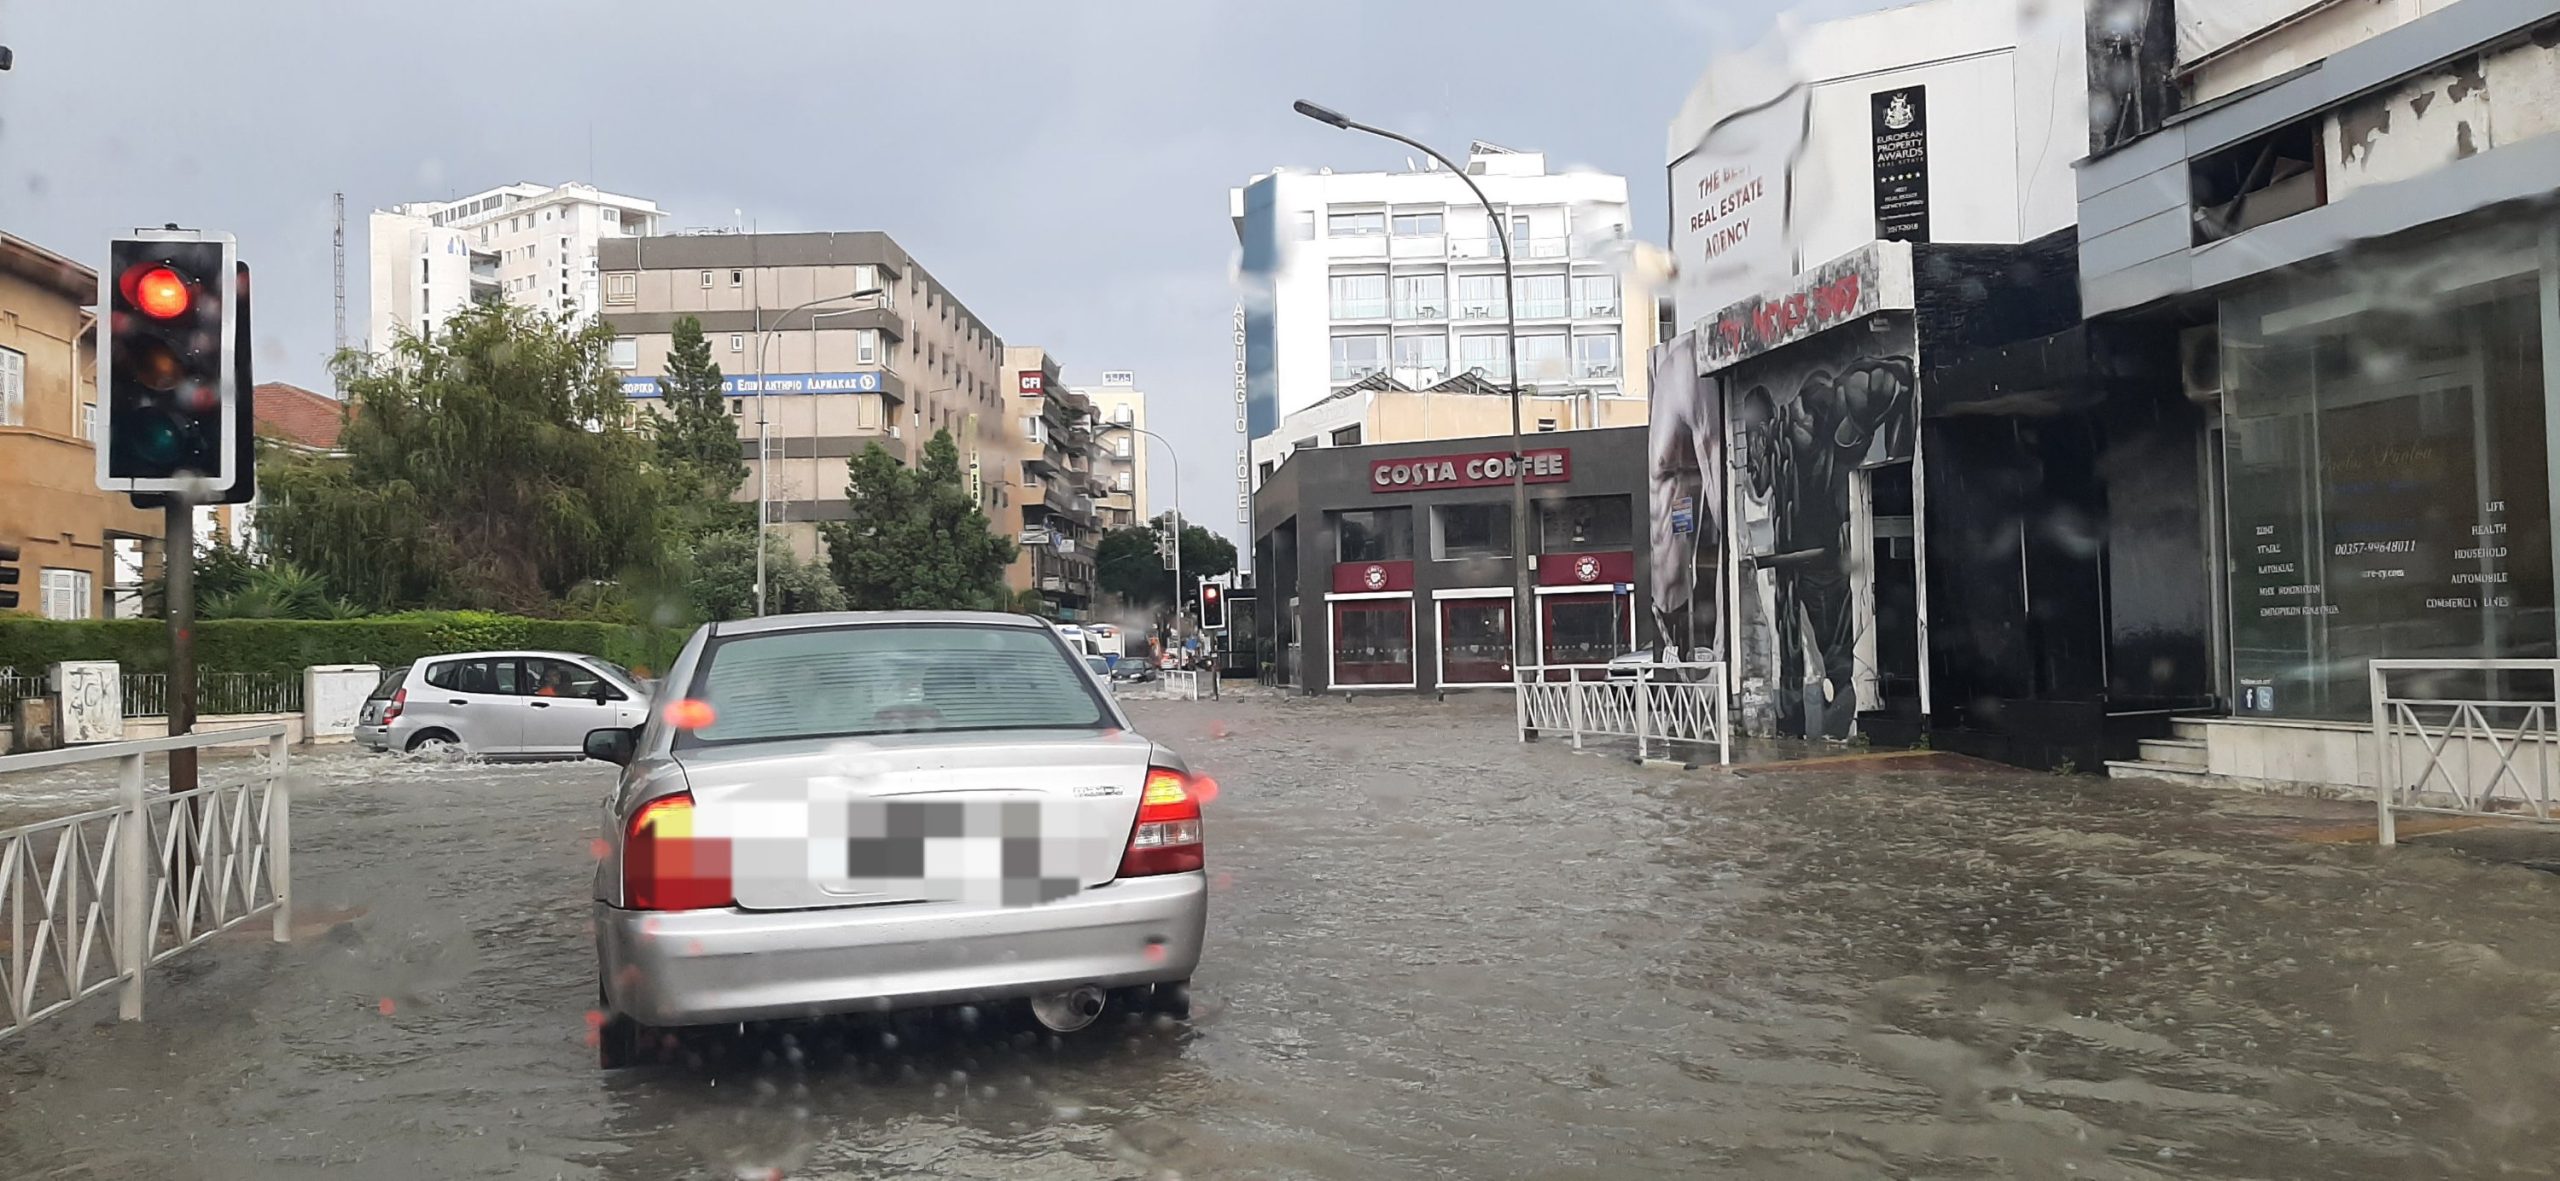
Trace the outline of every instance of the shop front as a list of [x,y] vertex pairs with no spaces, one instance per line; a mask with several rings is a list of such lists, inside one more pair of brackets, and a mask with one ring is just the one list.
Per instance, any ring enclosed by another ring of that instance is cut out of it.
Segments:
[[1507,437],[1297,450],[1255,493],[1257,571],[1265,588],[1256,625],[1274,649],[1296,653],[1275,666],[1282,683],[1309,692],[1432,691],[1504,688],[1513,683],[1517,647],[1525,637],[1537,663],[1605,663],[1632,648],[1644,603],[1635,535],[1644,440],[1642,427],[1536,434],[1519,459],[1528,490],[1532,611],[1524,632],[1516,598],[1510,455]]

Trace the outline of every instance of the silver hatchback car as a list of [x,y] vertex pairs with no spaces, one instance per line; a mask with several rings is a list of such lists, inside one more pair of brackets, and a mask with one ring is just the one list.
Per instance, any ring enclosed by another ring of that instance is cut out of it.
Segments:
[[388,670],[360,710],[354,737],[360,746],[403,753],[444,747],[492,759],[577,758],[583,756],[585,735],[596,728],[637,726],[646,716],[650,695],[637,678],[617,664],[581,654],[537,651],[498,651],[440,655]]
[[1188,1016],[1188,983],[1201,957],[1207,908],[1201,804],[1214,790],[1173,752],[1140,736],[1077,655],[1041,620],[1000,614],[895,612],[792,615],[704,626],[661,681],[658,707],[644,725],[588,735],[587,753],[625,768],[602,807],[603,847],[593,900],[601,998],[600,1061],[609,1069],[649,1056],[673,1027],[1017,1000],[1057,1034],[1080,1033],[1114,1010]]

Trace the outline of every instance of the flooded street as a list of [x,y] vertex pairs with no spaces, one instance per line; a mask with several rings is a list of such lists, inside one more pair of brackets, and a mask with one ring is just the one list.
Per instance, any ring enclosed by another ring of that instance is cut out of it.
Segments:
[[2296,840],[2281,801],[2052,775],[1877,761],[1681,773],[1510,739],[1508,701],[1258,699],[1135,705],[1138,723],[1222,784],[1208,819],[1214,908],[1193,1023],[1061,1046],[999,1013],[777,1028],[699,1039],[697,1062],[600,1075],[586,1041],[595,988],[587,922],[590,838],[609,767],[433,765],[335,751],[296,759],[297,942],[227,936],[153,974],[148,1021],[121,1025],[103,997],[0,1047],[0,1173],[43,1178],[1420,1177],[2366,1177],[2552,1175],[2560,1145],[2560,877],[2433,848]]

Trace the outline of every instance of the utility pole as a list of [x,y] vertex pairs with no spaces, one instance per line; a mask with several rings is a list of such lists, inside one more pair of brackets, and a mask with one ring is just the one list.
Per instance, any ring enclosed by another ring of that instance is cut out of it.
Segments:
[[[346,228],[345,201],[343,192],[333,193],[334,217],[333,242],[333,286],[335,306],[335,334],[334,343],[336,352],[344,352],[348,347],[346,293]],[[331,368],[333,393],[343,401],[345,394],[343,381],[338,375],[333,355]]]

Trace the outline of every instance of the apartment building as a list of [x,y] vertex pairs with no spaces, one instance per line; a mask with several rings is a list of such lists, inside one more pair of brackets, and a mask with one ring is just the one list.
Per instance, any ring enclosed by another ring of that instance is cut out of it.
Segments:
[[446,201],[411,202],[372,212],[370,218],[371,298],[366,348],[385,348],[397,327],[427,330],[479,299],[494,298],[557,315],[585,318],[600,311],[596,250],[601,240],[663,233],[666,216],[649,200],[610,193],[576,182],[552,187],[521,182]]
[[94,310],[99,281],[94,270],[26,240],[0,232],[0,541],[20,547],[19,611],[51,618],[80,619],[105,617],[119,542],[150,554],[155,566],[162,533],[160,512],[134,509],[126,496],[97,489],[95,439],[98,429]]
[[1007,579],[1016,590],[1038,590],[1054,617],[1071,621],[1089,617],[1097,596],[1095,549],[1101,531],[1097,499],[1108,491],[1105,470],[1098,462],[1093,399],[1063,385],[1057,361],[1036,345],[1004,348],[1004,370],[1012,375],[1014,431],[1021,445],[1012,518],[1021,552]]
[[[738,498],[753,501],[762,486],[797,553],[816,555],[817,522],[847,518],[846,460],[876,441],[904,463],[914,463],[935,431],[950,431],[991,521],[1004,527],[1018,458],[1025,453],[1005,347],[985,324],[886,233],[862,231],[768,235],[692,234],[603,240],[599,247],[604,316],[617,332],[612,354],[628,395],[645,403],[657,397],[677,320],[696,317],[711,345],[750,471]],[[756,455],[761,420],[768,455]]]
[[[1517,311],[1520,380],[1540,395],[1641,403],[1648,393],[1641,358],[1656,341],[1650,293],[1626,291],[1632,258],[1625,178],[1593,173],[1550,174],[1543,154],[1476,143],[1464,167],[1501,213],[1490,220],[1462,178],[1431,163],[1404,172],[1273,172],[1231,191],[1230,206],[1247,282],[1268,298],[1248,300],[1243,319],[1247,430],[1254,469],[1281,461],[1299,436],[1281,434],[1284,418],[1352,388],[1417,391],[1458,388],[1468,379],[1508,389],[1511,361],[1508,312]],[[1504,238],[1511,244],[1514,283],[1504,287]],[[1620,421],[1613,411],[1592,417]]]
[[1147,429],[1146,395],[1137,388],[1133,371],[1105,370],[1097,387],[1074,387],[1073,392],[1093,402],[1097,425],[1097,467],[1102,475],[1103,492],[1098,502],[1100,525],[1104,530],[1132,527],[1151,520],[1148,477],[1152,441],[1142,432]]

